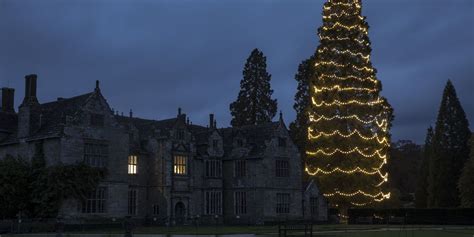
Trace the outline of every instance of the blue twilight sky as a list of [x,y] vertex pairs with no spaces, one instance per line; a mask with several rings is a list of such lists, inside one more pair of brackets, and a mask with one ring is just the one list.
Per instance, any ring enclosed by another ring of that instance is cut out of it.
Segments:
[[[294,77],[298,64],[313,54],[318,44],[316,30],[321,24],[322,0],[87,0],[0,0],[0,87],[7,86],[16,88],[16,107],[24,95],[24,74],[38,73],[38,96],[41,103],[92,91],[96,80],[100,80],[102,91],[112,108],[127,113],[131,107],[136,116],[155,119],[174,117],[181,106],[194,123],[207,125],[208,113],[215,113],[219,127],[228,126],[230,121],[229,104],[237,98],[244,63],[252,49],[258,47],[267,57],[268,70],[272,75],[272,89],[287,123],[294,119],[293,99],[296,88]],[[474,0],[363,0],[363,15],[368,17],[373,52],[372,59],[384,88],[383,93],[394,107],[396,116],[392,132],[395,139],[411,139],[421,143],[424,138],[426,128],[435,121],[443,87],[449,77],[453,81],[470,122],[474,123]]]

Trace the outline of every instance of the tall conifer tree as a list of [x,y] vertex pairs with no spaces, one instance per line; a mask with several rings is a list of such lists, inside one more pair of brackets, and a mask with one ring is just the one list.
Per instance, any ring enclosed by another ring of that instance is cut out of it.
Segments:
[[314,62],[315,57],[313,56],[310,58],[305,60],[299,65],[297,74],[295,75],[295,79],[297,82],[297,91],[295,95],[295,102],[293,107],[296,112],[296,119],[289,126],[290,130],[290,134],[294,143],[295,143],[301,152],[302,157],[306,156],[305,155],[305,151],[307,142],[308,116],[308,109],[310,105],[309,85],[310,81],[314,74]]
[[469,160],[465,163],[462,174],[459,181],[458,186],[460,192],[461,206],[463,207],[470,208],[474,208],[474,152],[474,136],[471,136],[471,144],[470,148],[471,148]]
[[266,58],[260,50],[254,49],[251,53],[244,67],[243,74],[243,79],[240,84],[241,88],[237,100],[230,105],[230,107],[232,118],[231,122],[232,126],[236,126],[253,125],[271,121],[276,114],[277,110],[277,100],[271,98],[273,91],[270,84],[271,76],[266,69]]
[[433,128],[430,126],[428,129],[423,150],[423,158],[417,183],[417,186],[415,194],[415,204],[417,208],[426,208],[428,203],[428,189],[429,165],[431,154],[432,144],[433,132]]
[[392,119],[392,109],[385,98],[380,96],[381,84],[376,77],[376,72],[370,60],[371,44],[368,35],[368,25],[361,13],[361,0],[329,0],[324,4],[323,15],[323,25],[318,31],[320,42],[317,52],[315,67],[316,73],[310,83],[311,107],[309,113],[308,144],[306,164],[306,170],[308,174],[316,176],[321,190],[333,205],[339,207],[342,211],[351,206],[364,206],[380,202],[391,197],[390,193],[385,190],[388,177],[386,170],[387,156],[390,144],[390,138],[389,131]]
[[428,206],[433,207],[455,207],[460,205],[459,192],[457,186],[462,169],[469,156],[469,139],[471,134],[469,128],[469,124],[464,111],[457,97],[455,88],[449,79],[444,90],[440,108],[438,114],[435,130],[432,143],[432,157],[430,161],[430,171],[428,192],[429,194],[429,201]]

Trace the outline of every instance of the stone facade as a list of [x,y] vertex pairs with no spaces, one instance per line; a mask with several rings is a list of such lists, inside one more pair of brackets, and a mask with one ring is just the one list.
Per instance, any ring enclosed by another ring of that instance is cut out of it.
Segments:
[[74,200],[67,200],[62,204],[61,215],[67,218],[122,217],[129,215],[138,218],[151,218],[156,222],[170,224],[183,224],[191,222],[214,224],[224,223],[255,224],[286,219],[313,219],[321,222],[327,220],[327,204],[314,183],[304,184],[302,180],[302,163],[297,149],[291,140],[281,114],[279,121],[264,124],[234,128],[217,128],[215,118],[211,115],[207,126],[192,125],[187,116],[179,110],[176,117],[159,121],[133,117],[132,111],[128,116],[119,115],[112,110],[101,93],[98,81],[93,92],[65,99],[59,97],[57,101],[40,104],[36,98],[36,75],[28,75],[26,79],[26,94],[17,114],[13,108],[13,88],[2,88],[2,109],[0,113],[0,159],[8,155],[18,156],[28,160],[33,156],[36,144],[40,143],[43,147],[48,164],[84,162],[94,166],[107,167],[108,175],[84,203]]

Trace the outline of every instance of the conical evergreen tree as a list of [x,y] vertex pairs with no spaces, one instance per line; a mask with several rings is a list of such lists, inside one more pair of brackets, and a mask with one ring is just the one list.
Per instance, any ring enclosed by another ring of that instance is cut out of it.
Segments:
[[469,155],[469,148],[468,144],[470,136],[469,124],[464,111],[457,97],[455,88],[449,79],[444,90],[440,108],[438,114],[432,145],[432,158],[430,161],[430,171],[428,192],[429,194],[429,201],[428,206],[433,207],[454,207],[459,206],[460,202],[459,195],[459,191],[457,187],[462,168],[467,160]]
[[270,85],[271,76],[266,69],[266,58],[260,50],[254,48],[246,63],[243,72],[243,79],[241,82],[241,88],[237,100],[230,105],[231,116],[233,117],[231,121],[232,126],[238,126],[259,124],[271,121],[276,114],[277,110],[277,100],[271,98],[273,91]]
[[418,176],[417,186],[415,194],[415,204],[417,208],[426,208],[428,201],[428,185],[429,169],[429,165],[431,154],[432,144],[433,132],[433,128],[430,126],[428,129],[425,141],[425,145],[423,149],[423,160],[420,169],[419,178]]
[[308,144],[306,164],[306,170],[308,174],[316,176],[321,190],[333,205],[339,207],[342,211],[351,206],[364,206],[390,198],[390,193],[385,190],[388,177],[386,170],[387,156],[390,144],[390,136],[389,131],[392,119],[392,109],[385,98],[380,96],[381,84],[376,77],[376,71],[373,67],[370,58],[371,49],[368,34],[369,27],[361,13],[361,0],[329,0],[324,4],[323,15],[323,26],[319,28],[320,45],[317,50],[315,69],[316,73],[310,83],[311,106],[309,114]]
[[463,207],[470,208],[474,208],[474,152],[474,136],[471,136],[471,144],[470,148],[471,148],[469,160],[465,163],[462,174],[459,181],[458,186],[460,192],[461,206]]
[[295,79],[298,85],[297,87],[297,91],[295,95],[295,102],[293,107],[296,112],[296,120],[289,124],[290,134],[293,141],[302,153],[301,156],[305,158],[305,152],[307,141],[307,132],[309,119],[308,114],[308,109],[310,105],[309,85],[310,81],[314,74],[314,62],[315,56],[305,60],[299,65],[297,74],[295,75]]

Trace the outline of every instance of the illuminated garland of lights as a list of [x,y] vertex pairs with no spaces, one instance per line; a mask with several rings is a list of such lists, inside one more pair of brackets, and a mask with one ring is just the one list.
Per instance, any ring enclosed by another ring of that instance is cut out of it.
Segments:
[[346,138],[348,138],[352,136],[357,134],[359,137],[365,140],[374,140],[376,139],[379,144],[383,144],[384,143],[388,146],[389,146],[388,139],[385,137],[381,139],[380,140],[376,133],[371,137],[364,136],[357,130],[352,131],[352,132],[347,134],[343,134],[339,131],[338,130],[331,132],[333,133],[328,133],[320,132],[318,135],[314,136],[311,133],[314,131],[310,128],[308,128],[308,139],[313,140],[313,139],[317,139],[322,136],[327,137],[335,136],[336,135]]
[[[345,193],[338,191],[337,191],[333,193],[326,194],[322,194],[326,197],[331,197],[337,195],[348,197],[352,197],[360,194],[361,195],[368,197],[374,198],[374,200],[379,202],[383,200],[384,199],[389,199],[390,197],[390,193],[385,194],[382,192],[380,192],[376,194],[370,194],[360,190],[357,191],[352,193]],[[377,197],[382,197],[379,199],[377,199]]]
[[[352,56],[358,56],[362,58],[368,62],[370,59],[370,55],[365,55],[361,53],[355,53],[348,49],[346,50],[340,51],[336,49],[332,49],[332,50],[326,47],[322,49],[320,49],[319,48],[318,53],[323,53],[325,51],[334,51],[340,54],[350,54]],[[327,62],[322,62],[322,64],[330,64]],[[349,65],[345,65],[339,64],[342,66],[347,66]],[[316,66],[318,65],[316,62]]]
[[[318,122],[321,120],[330,121],[336,119],[354,119],[362,123],[366,124],[370,124],[375,122],[377,125],[379,127],[383,129],[387,127],[388,123],[386,119],[383,119],[380,123],[377,118],[373,118],[372,120],[364,120],[360,119],[358,115],[343,116],[337,115],[336,115],[332,117],[327,117],[323,115],[319,116],[319,118],[315,119],[314,120],[314,115],[309,115],[309,118],[311,122]],[[376,117],[378,117],[382,114],[380,114]]]
[[[343,16],[353,16],[353,14],[347,13],[347,12],[343,10],[342,9],[341,14],[334,13],[330,14],[327,16],[323,16],[323,19],[329,19],[333,17],[334,16],[338,18],[339,18]],[[359,15],[355,15],[361,20],[365,19],[361,16]]]
[[331,30],[337,27],[341,27],[347,29],[347,30],[351,30],[357,28],[364,33],[368,33],[367,29],[359,25],[357,25],[347,26],[338,22],[336,22],[336,23],[329,27],[325,26],[323,26],[323,29],[326,30]]
[[371,68],[366,66],[362,67],[357,67],[353,65],[349,64],[340,64],[332,62],[319,62],[314,65],[317,66],[321,64],[324,65],[329,65],[337,67],[346,67],[350,66],[354,69],[360,71],[366,70],[367,71],[371,73],[374,70]]
[[321,74],[319,78],[323,78],[326,77],[339,80],[347,80],[354,79],[360,81],[367,81],[367,80],[371,81],[375,83],[379,83],[379,81],[375,79],[370,77],[366,78],[362,78],[353,76],[341,77],[333,75],[331,75]]
[[318,88],[315,86],[314,85],[314,89],[316,93],[326,91],[336,90],[341,91],[350,91],[354,90],[359,91],[376,92],[378,90],[376,89],[365,88],[349,87],[342,87],[338,85],[331,87],[326,87]]
[[[348,40],[353,40],[361,44],[364,44],[364,40],[360,40],[356,38],[342,37],[341,37],[332,38],[328,36],[323,36],[319,35],[320,39],[323,40],[335,40],[339,41]],[[369,44],[367,43],[364,45],[368,46]]]
[[380,151],[383,151],[383,149],[380,149],[375,151],[371,154],[368,154],[363,152],[357,147],[354,148],[346,151],[345,151],[338,148],[331,152],[327,152],[322,149],[319,149],[314,152],[310,151],[306,151],[306,154],[312,156],[319,154],[322,154],[326,156],[331,156],[337,153],[340,153],[346,155],[354,153],[357,153],[364,157],[369,158],[371,158],[377,156],[381,159],[385,159],[386,158],[386,154],[381,156]]
[[[310,175],[316,175],[319,173],[327,174],[331,174],[337,172],[347,174],[362,173],[366,175],[377,175],[377,174],[383,179],[384,179],[388,178],[388,173],[385,174],[385,175],[381,173],[380,168],[376,169],[373,170],[375,171],[369,172],[371,171],[367,171],[359,167],[354,168],[356,169],[350,170],[345,170],[341,169],[338,167],[335,168],[329,171],[318,168],[317,167],[316,171],[311,172],[307,167],[306,170]],[[382,163],[381,167],[383,167],[383,164],[385,163]]]
[[337,106],[354,104],[363,105],[374,105],[384,103],[384,100],[382,100],[379,98],[375,101],[367,102],[363,102],[356,100],[351,100],[346,102],[342,102],[338,100],[334,100],[334,101],[330,103],[323,101],[320,103],[318,103],[316,102],[314,97],[312,97],[312,102],[316,107],[329,106],[339,105]]
[[[328,71],[326,75],[320,72],[312,91],[312,108],[321,107],[340,106],[333,109],[346,109],[342,106],[350,105],[374,107],[373,113],[381,109],[390,109],[389,105],[385,105],[386,100],[378,95],[379,91],[378,81],[375,76],[375,70],[370,63],[370,54],[364,54],[367,50],[366,46],[370,46],[370,42],[367,37],[369,27],[364,22],[365,18],[361,16],[361,6],[359,0],[345,1],[338,1],[329,0],[324,6],[323,23],[318,35],[323,46],[326,42],[345,41],[356,47],[361,47],[359,51],[353,48],[342,50],[326,47],[318,48],[317,53],[322,55],[314,65],[320,71],[327,69],[331,69],[335,72]],[[308,140],[314,140],[322,138],[329,138],[336,136],[343,138],[357,137],[367,141],[374,141],[366,146],[360,144],[340,149],[337,145],[325,147],[316,147],[311,151],[306,151],[309,160],[316,159],[333,159],[337,156],[346,159],[354,159],[357,163],[359,159],[370,158],[375,158],[377,164],[367,159],[371,167],[337,167],[335,163],[333,167],[322,166],[311,168],[306,167],[304,171],[313,176],[322,176],[340,173],[349,175],[357,173],[363,175],[376,176],[377,180],[370,179],[370,189],[355,188],[350,192],[345,192],[336,188],[322,192],[325,197],[329,198],[337,196],[346,197],[345,203],[354,206],[365,206],[373,202],[379,202],[390,198],[390,192],[384,194],[381,190],[366,192],[374,187],[379,187],[388,181],[388,174],[382,170],[387,161],[387,147],[390,147],[390,138],[387,132],[390,122],[386,112],[381,112],[373,117],[355,114],[337,115],[330,117],[317,113],[309,112],[309,123],[317,123],[321,121],[327,121],[347,119],[351,119],[350,123],[358,122],[370,127],[368,133],[373,134],[369,136],[363,135],[358,129],[348,130],[335,130],[329,133],[320,131],[325,129],[313,129],[310,124],[308,128]],[[345,56],[357,60],[354,64],[336,60],[322,61],[322,58]],[[364,82],[373,82],[374,85],[364,83],[359,85],[344,86],[336,81],[328,81],[331,79],[344,81],[349,80]],[[357,96],[364,93],[378,93],[365,101]],[[333,94],[344,91],[353,91],[358,94],[347,93],[343,94],[343,99]],[[359,36],[349,37],[343,29],[350,31]],[[351,197],[362,196],[370,199],[369,201]],[[365,62],[367,66],[359,67],[357,62]],[[325,91],[332,92],[328,94],[317,94]],[[320,95],[324,97],[325,101],[319,101]],[[326,65],[337,68],[322,68]],[[374,146],[376,141],[382,148]],[[335,198],[336,206],[338,201],[343,199]],[[325,126],[325,124],[315,124],[315,126]],[[344,155],[355,154],[346,158]],[[339,17],[346,20],[340,22]],[[319,140],[313,144],[320,144]],[[337,123],[350,121],[337,121]],[[380,184],[377,177],[381,178]],[[351,19],[352,23],[346,22]],[[334,29],[337,31],[327,32]],[[363,37],[358,37],[363,33]],[[337,76],[341,74],[345,76]],[[360,107],[352,107],[356,109]]]
[[[341,5],[346,7],[350,7],[355,4],[356,8],[360,9],[361,8],[360,4],[356,3],[358,2],[350,3],[346,3],[338,2],[334,3],[330,0],[329,2],[334,6],[336,6]],[[325,10],[329,10],[332,8],[325,6],[324,7]]]

